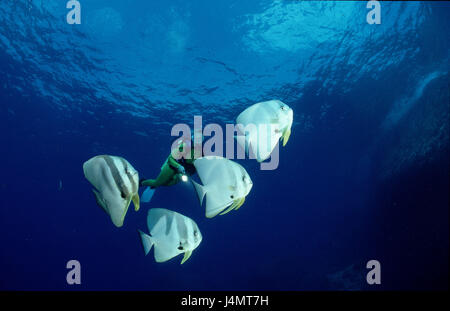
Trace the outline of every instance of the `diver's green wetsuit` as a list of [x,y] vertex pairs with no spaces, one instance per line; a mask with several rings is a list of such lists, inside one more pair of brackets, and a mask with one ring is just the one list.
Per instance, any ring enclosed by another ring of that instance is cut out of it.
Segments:
[[[156,179],[148,179],[141,182],[141,186],[148,186],[154,188],[161,186],[170,186],[176,184],[179,180],[178,176],[180,173],[180,171],[185,171],[188,165],[192,172],[194,160],[195,162],[194,153],[194,148],[191,148],[191,158],[182,158],[183,165],[176,161],[174,157],[170,154],[165,162],[161,168],[161,172]],[[183,154],[183,150],[185,146],[185,143],[181,143],[179,147],[173,153],[178,156]],[[193,174],[188,172],[189,175]]]

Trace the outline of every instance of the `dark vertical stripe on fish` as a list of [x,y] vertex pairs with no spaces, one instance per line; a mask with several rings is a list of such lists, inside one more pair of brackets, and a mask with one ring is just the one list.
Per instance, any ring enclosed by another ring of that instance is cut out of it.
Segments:
[[130,197],[130,193],[125,184],[120,174],[118,169],[114,163],[113,159],[109,156],[104,155],[106,156],[101,156],[105,161],[111,171],[112,175],[117,187],[119,190],[123,199],[128,198]]
[[101,172],[101,176],[104,181],[108,181],[104,183],[108,188],[111,192],[112,191],[114,190],[114,186],[117,187],[117,186],[114,181],[114,184],[109,181],[109,174],[108,174],[110,171],[109,166],[107,166],[101,165],[101,169],[100,167]]
[[128,170],[128,164],[126,160],[122,158],[119,158],[123,165],[125,169],[125,172],[127,176],[129,179],[130,183],[132,187],[131,189],[132,193],[136,193],[138,190],[137,185],[134,180],[132,175],[131,174]]
[[179,214],[175,214],[176,218],[176,223],[178,232],[180,237],[187,239],[188,238],[187,227],[185,222],[185,218],[181,215]]
[[165,234],[168,236],[170,233],[172,229],[173,222],[175,221],[175,212],[171,212],[170,214],[166,216],[166,229]]

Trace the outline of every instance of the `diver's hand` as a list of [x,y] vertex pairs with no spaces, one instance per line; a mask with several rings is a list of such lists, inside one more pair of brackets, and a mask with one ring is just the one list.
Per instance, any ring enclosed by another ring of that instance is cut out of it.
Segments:
[[182,175],[185,175],[186,174],[185,169],[181,164],[178,168],[178,173]]

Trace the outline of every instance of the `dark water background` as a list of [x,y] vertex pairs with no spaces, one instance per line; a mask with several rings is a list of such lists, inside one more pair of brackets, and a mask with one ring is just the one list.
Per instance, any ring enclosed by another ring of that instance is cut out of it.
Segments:
[[[1,0],[0,5],[0,135],[2,167],[0,185],[0,289],[65,290],[79,289],[148,290],[311,290],[448,289],[449,231],[449,59],[450,7],[448,2],[381,2],[382,25],[366,24],[366,2],[230,1],[153,1],[83,0],[81,25],[67,25],[65,1]],[[278,98],[294,109],[294,123],[291,138],[280,154],[280,166],[274,171],[261,171],[255,161],[242,161],[255,183],[241,210],[211,219],[206,219],[191,185],[184,184],[158,189],[152,201],[138,212],[129,209],[123,228],[117,229],[96,205],[82,170],[83,162],[99,153],[125,156],[143,176],[155,176],[170,150],[172,124],[183,122],[193,124],[193,115],[202,115],[204,123],[231,123],[242,110],[255,102]],[[203,242],[187,263],[181,266],[179,257],[162,264],[155,263],[152,254],[144,257],[136,229],[146,229],[146,215],[149,207],[169,208],[195,219],[203,234]],[[381,261],[382,285],[366,285],[366,263],[373,258]],[[66,285],[66,262],[72,259],[81,261],[82,285]]]

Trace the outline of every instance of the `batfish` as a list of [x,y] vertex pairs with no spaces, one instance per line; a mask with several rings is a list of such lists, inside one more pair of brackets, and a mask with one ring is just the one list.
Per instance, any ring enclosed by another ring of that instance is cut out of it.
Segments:
[[154,257],[156,262],[165,262],[172,258],[184,253],[181,263],[182,264],[189,259],[194,249],[198,247],[202,240],[202,235],[196,223],[191,219],[176,212],[160,208],[154,208],[149,210],[147,218],[147,224],[150,235],[138,230],[144,250],[146,256],[154,245]]
[[201,185],[192,180],[201,205],[206,195],[206,217],[211,218],[219,214],[223,215],[234,209],[236,210],[240,208],[244,202],[253,185],[252,181],[246,170],[239,164],[223,157],[212,156],[208,156],[197,159],[194,163],[197,173],[203,184]]
[[291,133],[291,129],[293,121],[293,111],[289,106],[278,100],[272,100],[255,104],[249,107],[239,114],[236,120],[238,125],[240,123],[243,127],[241,135],[236,137],[238,144],[249,153],[251,152],[258,162],[262,162],[271,156],[270,155],[280,139],[283,141],[283,147],[287,144]]
[[97,203],[110,217],[115,226],[120,227],[123,225],[124,219],[131,201],[134,203],[135,210],[138,211],[140,202],[138,193],[139,181],[139,174],[128,161],[123,158],[117,156],[101,155],[92,158],[83,164],[84,175],[94,188],[93,190]]

